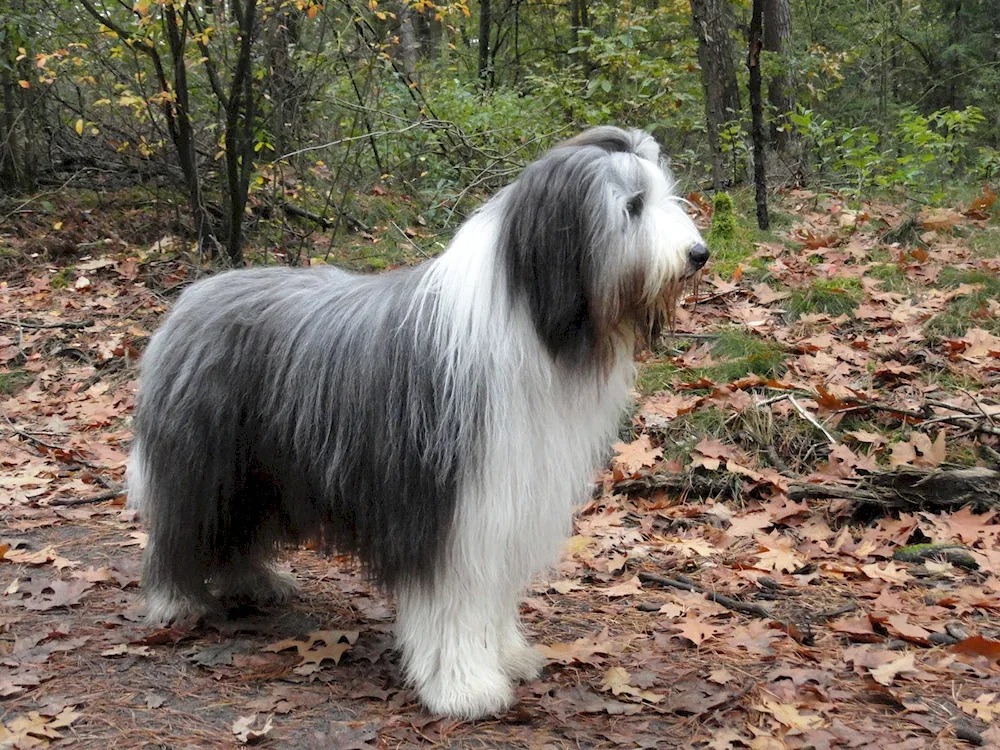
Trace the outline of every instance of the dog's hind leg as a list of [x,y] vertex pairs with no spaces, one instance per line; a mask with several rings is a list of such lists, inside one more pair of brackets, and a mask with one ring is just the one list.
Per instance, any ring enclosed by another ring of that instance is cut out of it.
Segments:
[[248,605],[264,607],[284,603],[295,596],[297,587],[293,578],[276,567],[275,558],[283,542],[294,541],[294,536],[287,529],[286,517],[282,510],[282,494],[264,472],[252,473],[239,492],[228,504],[226,535],[219,545],[218,559],[212,569],[210,587],[226,607]]
[[196,524],[173,501],[178,494],[184,495],[183,487],[162,487],[153,479],[141,444],[136,441],[128,468],[128,504],[137,510],[149,529],[141,583],[147,603],[147,621],[155,625],[165,625],[173,623],[192,624],[218,610],[218,605],[207,589],[208,563]]
[[184,550],[176,544],[160,538],[151,530],[146,552],[142,582],[147,604],[147,621],[156,625],[165,625],[173,623],[193,624],[204,617],[218,613],[218,604],[208,591],[205,580],[207,573],[206,567],[186,551],[197,554],[197,550]]
[[211,587],[225,606],[251,605],[264,607],[283,603],[294,597],[297,592],[297,586],[292,576],[278,569],[273,559],[274,549],[258,546],[240,554],[235,554],[212,573]]

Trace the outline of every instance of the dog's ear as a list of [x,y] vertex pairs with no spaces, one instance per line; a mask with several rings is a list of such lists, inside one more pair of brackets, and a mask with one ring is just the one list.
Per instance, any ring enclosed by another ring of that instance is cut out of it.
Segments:
[[537,333],[554,359],[578,361],[593,356],[606,331],[594,298],[600,260],[594,256],[596,240],[606,234],[609,209],[607,197],[606,171],[598,164],[608,153],[594,146],[580,148],[557,148],[529,166],[518,180],[508,189],[504,204],[499,251],[513,303],[525,302]]

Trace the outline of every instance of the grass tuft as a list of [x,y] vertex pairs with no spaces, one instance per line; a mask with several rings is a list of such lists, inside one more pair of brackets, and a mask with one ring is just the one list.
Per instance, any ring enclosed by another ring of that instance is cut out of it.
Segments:
[[753,374],[764,376],[778,376],[784,371],[784,358],[787,354],[782,347],[775,343],[764,340],[740,328],[729,328],[721,331],[718,339],[713,347],[713,356],[720,360],[718,364],[707,369],[703,374],[717,382],[729,382]]
[[933,341],[963,336],[970,327],[979,327],[1000,335],[1000,320],[989,312],[989,301],[1000,299],[1000,278],[982,271],[946,268],[940,273],[939,282],[941,286],[954,288],[962,284],[980,285],[980,289],[952,300],[947,310],[933,317],[924,324],[924,333]]
[[5,396],[14,396],[30,384],[33,379],[32,375],[22,370],[11,370],[0,372],[0,395]]
[[842,315],[851,315],[862,299],[862,291],[860,283],[857,279],[836,279],[832,280],[816,280],[809,287],[795,290],[786,303],[786,308],[794,320],[806,313],[823,313],[836,317]]
[[641,365],[637,385],[638,389],[642,394],[647,395],[660,391],[669,389],[683,371],[671,362],[652,360]]

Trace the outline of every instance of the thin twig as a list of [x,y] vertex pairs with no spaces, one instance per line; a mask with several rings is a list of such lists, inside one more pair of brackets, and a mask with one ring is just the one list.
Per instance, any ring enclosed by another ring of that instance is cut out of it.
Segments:
[[46,442],[35,436],[18,428],[14,424],[4,412],[2,416],[13,433],[38,445],[53,450],[63,450],[63,447]]
[[404,239],[406,241],[420,254],[425,258],[430,258],[429,254],[412,240],[395,222],[390,220],[390,223]]
[[923,421],[918,427],[924,427],[931,424],[938,423],[942,423],[965,427],[964,423],[968,421],[975,422],[969,429],[970,431],[993,435],[1000,435],[1000,427],[989,424],[983,422],[984,417],[977,414],[961,414],[935,417]]
[[[15,426],[7,416],[6,413],[0,412],[0,416],[2,416],[13,433],[37,445],[51,450],[69,453],[69,449],[46,442],[28,432],[22,430]],[[105,466],[104,468],[78,456],[71,457],[71,463],[79,464],[98,471],[105,470]]]
[[777,395],[759,402],[755,402],[754,406],[757,408],[761,408],[790,398],[793,394],[786,392],[784,392]]
[[834,619],[842,615],[856,610],[858,607],[855,602],[849,602],[839,607],[834,609],[821,612],[816,615],[816,618],[826,621]]
[[824,434],[828,441],[832,446],[837,444],[836,439],[813,417],[800,405],[793,395],[789,394],[788,400],[803,418]]
[[697,333],[675,332],[669,331],[662,334],[663,338],[676,338],[698,340],[716,340],[719,338],[719,334],[702,333]]
[[840,409],[832,410],[832,414],[845,414],[860,411],[883,411],[922,420],[927,419],[927,414],[876,402],[868,402]]

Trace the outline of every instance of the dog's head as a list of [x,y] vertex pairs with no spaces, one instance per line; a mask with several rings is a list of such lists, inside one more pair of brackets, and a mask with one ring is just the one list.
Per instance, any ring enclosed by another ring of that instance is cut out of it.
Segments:
[[683,282],[698,271],[708,259],[708,251],[698,231],[674,193],[671,176],[661,161],[658,144],[643,131],[603,127],[591,129],[557,146],[526,168],[520,178],[506,190],[500,248],[507,282],[515,299],[526,303],[538,333],[550,353],[558,359],[580,362],[608,356],[614,347],[630,341],[649,342],[672,313]]

